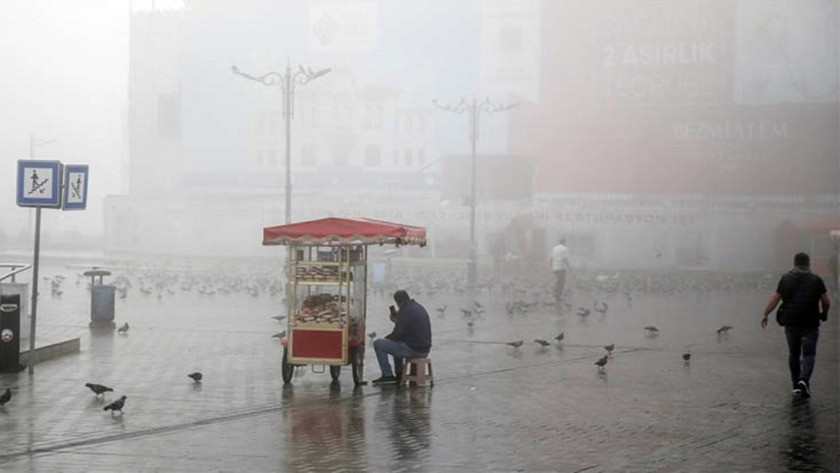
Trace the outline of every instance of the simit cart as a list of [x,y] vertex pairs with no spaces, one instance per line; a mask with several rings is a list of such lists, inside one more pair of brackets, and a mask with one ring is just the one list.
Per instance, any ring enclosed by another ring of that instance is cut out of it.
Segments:
[[290,384],[295,367],[309,364],[328,366],[332,380],[338,380],[342,365],[351,365],[354,384],[362,385],[365,344],[366,292],[368,245],[375,244],[413,245],[426,246],[426,232],[425,228],[363,218],[325,218],[317,220],[264,228],[263,245],[287,245],[289,249],[287,275],[287,335],[283,339],[282,376],[285,384]]

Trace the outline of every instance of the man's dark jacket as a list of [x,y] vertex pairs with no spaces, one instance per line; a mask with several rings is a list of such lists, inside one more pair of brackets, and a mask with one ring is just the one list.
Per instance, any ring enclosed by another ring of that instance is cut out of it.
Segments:
[[821,278],[807,269],[797,267],[782,276],[778,284],[776,292],[782,296],[782,305],[780,309],[792,315],[792,320],[785,326],[804,327],[820,327],[820,314],[819,303],[822,294],[826,292],[826,286]]
[[429,315],[424,307],[418,303],[412,298],[401,306],[397,313],[395,326],[392,332],[386,338],[397,341],[405,342],[410,348],[416,352],[423,353],[428,353],[432,345],[432,339]]

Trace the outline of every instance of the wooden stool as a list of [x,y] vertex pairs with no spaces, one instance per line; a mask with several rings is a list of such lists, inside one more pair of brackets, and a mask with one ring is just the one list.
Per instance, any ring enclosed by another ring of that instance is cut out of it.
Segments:
[[409,384],[413,382],[417,386],[426,386],[428,381],[428,385],[433,386],[433,374],[432,363],[429,357],[423,358],[408,358],[404,360],[403,375],[401,383]]

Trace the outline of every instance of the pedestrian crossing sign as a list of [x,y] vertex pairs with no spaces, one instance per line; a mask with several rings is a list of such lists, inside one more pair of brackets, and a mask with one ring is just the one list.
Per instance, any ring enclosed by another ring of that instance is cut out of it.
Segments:
[[84,210],[86,207],[88,183],[88,177],[89,165],[68,164],[64,166],[64,180],[63,199],[62,210]]
[[40,207],[57,208],[61,207],[61,195],[62,165],[60,161],[19,160],[17,178],[17,205],[23,207]]

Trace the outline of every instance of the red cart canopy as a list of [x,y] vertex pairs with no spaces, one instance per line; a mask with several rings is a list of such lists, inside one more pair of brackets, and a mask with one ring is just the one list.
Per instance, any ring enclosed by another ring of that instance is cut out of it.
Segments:
[[392,243],[398,245],[426,245],[426,228],[364,218],[341,218],[331,217],[322,219],[264,228],[263,245],[287,245],[291,244],[308,245],[341,245],[364,244],[381,244]]

